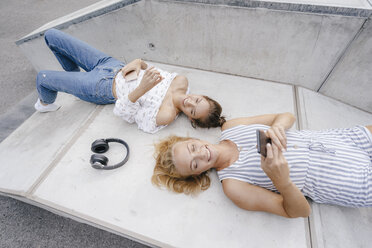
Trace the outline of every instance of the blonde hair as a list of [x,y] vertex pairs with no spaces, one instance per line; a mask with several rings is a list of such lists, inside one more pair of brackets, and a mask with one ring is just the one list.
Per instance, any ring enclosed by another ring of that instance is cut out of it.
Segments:
[[206,171],[199,175],[183,176],[178,173],[175,166],[173,156],[173,149],[174,145],[180,142],[188,140],[193,138],[186,137],[170,136],[155,144],[155,153],[154,155],[156,162],[153,174],[151,180],[153,184],[159,187],[163,186],[172,191],[178,193],[192,194],[196,194],[209,188],[210,184],[210,179]]

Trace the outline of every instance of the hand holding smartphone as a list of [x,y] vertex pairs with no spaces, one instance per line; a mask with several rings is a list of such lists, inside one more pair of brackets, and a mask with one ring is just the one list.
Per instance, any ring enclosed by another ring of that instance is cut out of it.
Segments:
[[270,143],[271,145],[271,139],[268,137],[266,135],[264,131],[265,130],[259,129],[256,130],[257,142],[257,149],[258,153],[265,157],[265,159],[267,155],[267,151],[266,147],[267,143]]
[[129,82],[137,79],[138,76],[135,70],[128,72],[124,77],[126,82]]

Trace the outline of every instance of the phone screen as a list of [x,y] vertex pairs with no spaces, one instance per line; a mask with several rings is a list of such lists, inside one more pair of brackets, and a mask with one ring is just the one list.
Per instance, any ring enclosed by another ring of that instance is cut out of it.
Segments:
[[257,140],[257,149],[258,153],[265,157],[267,156],[267,151],[266,147],[267,143],[270,143],[271,145],[271,139],[268,137],[266,135],[264,131],[265,130],[258,129],[256,130]]

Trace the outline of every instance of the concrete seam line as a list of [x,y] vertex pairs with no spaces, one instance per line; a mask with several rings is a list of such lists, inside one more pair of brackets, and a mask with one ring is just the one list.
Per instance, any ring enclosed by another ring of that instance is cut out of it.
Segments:
[[372,0],[367,0],[368,2],[371,6],[372,8]]
[[310,216],[309,216],[304,220],[305,226],[305,230],[306,230],[308,235],[306,235],[307,244],[309,248],[313,248],[312,239],[312,237],[310,225]]
[[0,195],[11,197],[13,196],[24,197],[25,197],[25,192],[13,190],[3,189],[5,188],[0,188]]
[[77,129],[65,146],[60,149],[57,153],[56,157],[38,178],[35,182],[26,193],[25,195],[26,197],[30,197],[37,189],[43,182],[46,178],[57,165],[60,161],[71,148],[72,146],[77,140],[85,129],[91,124],[98,114],[102,111],[103,107],[102,105],[97,105],[95,109],[92,112],[84,123]]
[[369,19],[367,19],[369,18],[365,19],[361,26],[354,36],[349,42],[341,53],[336,60],[336,61],[331,69],[325,77],[325,78],[316,91],[317,92],[319,92],[321,89],[326,83],[336,68],[340,62],[346,55],[346,54],[351,48],[352,44],[360,35],[364,29]]
[[300,112],[301,114],[300,107],[298,94],[298,86],[293,85],[293,89],[294,103],[296,118],[297,125],[297,129],[300,130],[302,129],[301,117]]
[[312,4],[294,3],[274,2],[268,1],[246,0],[237,0],[233,1],[225,0],[159,0],[157,1],[170,2],[195,3],[202,4],[215,5],[236,7],[247,8],[260,8],[276,10],[282,11],[299,12],[306,13],[336,15],[348,16],[361,17],[368,17],[372,11],[370,9],[366,9],[354,7],[345,7],[329,6]]
[[356,109],[357,110],[363,111],[363,112],[367,113],[372,114],[372,111],[370,111],[366,110],[354,105],[343,101],[339,99],[334,98],[330,96],[323,94],[325,93],[320,92],[312,91],[315,92],[323,96],[333,100],[349,106]]
[[[42,199],[38,197],[30,197],[32,198],[21,197],[17,195],[3,194],[0,191],[0,196],[5,196],[25,203],[45,210],[52,213],[65,218],[71,219],[74,221],[88,225],[114,234],[143,244],[152,247],[167,247],[159,241],[153,241],[159,243],[159,246],[155,246],[152,244],[137,237],[132,236],[129,234],[125,234],[119,231],[114,228],[106,227],[112,225],[103,221],[99,225],[100,220],[95,218],[91,218],[91,217],[82,213],[74,211],[70,209],[62,207],[58,205]],[[126,229],[120,228],[116,228],[118,229],[127,231]],[[79,214],[82,216],[77,216]]]
[[[321,214],[319,207],[319,206],[317,203],[311,202],[312,209],[312,213],[309,217],[313,220],[310,224],[310,228],[315,231],[312,232],[312,240],[313,248],[323,248],[325,247],[323,237],[321,234],[323,233],[322,228],[320,216]],[[320,224],[319,223],[316,227],[316,222],[317,220]],[[321,239],[323,240],[318,240]]]
[[84,223],[97,228],[110,232],[123,237],[128,238],[137,242],[153,247],[172,247],[164,243],[155,239],[151,239],[146,236],[115,225],[100,219],[91,216],[78,211],[73,210],[50,201],[41,198],[36,196],[32,196],[29,198],[19,198],[25,202],[44,209],[60,216],[69,218],[79,222]]

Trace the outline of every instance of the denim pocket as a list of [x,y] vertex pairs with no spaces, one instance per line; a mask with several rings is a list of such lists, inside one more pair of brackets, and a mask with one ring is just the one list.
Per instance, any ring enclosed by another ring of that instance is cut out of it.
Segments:
[[105,104],[114,103],[115,99],[112,90],[113,81],[116,75],[120,70],[123,67],[121,63],[113,66],[106,65],[98,66],[96,69],[98,72],[100,80],[96,83],[95,94],[97,104]]
[[100,79],[98,83],[97,81],[95,93],[97,100],[97,104],[108,104],[116,102],[112,92],[113,76],[107,76],[105,77]]

